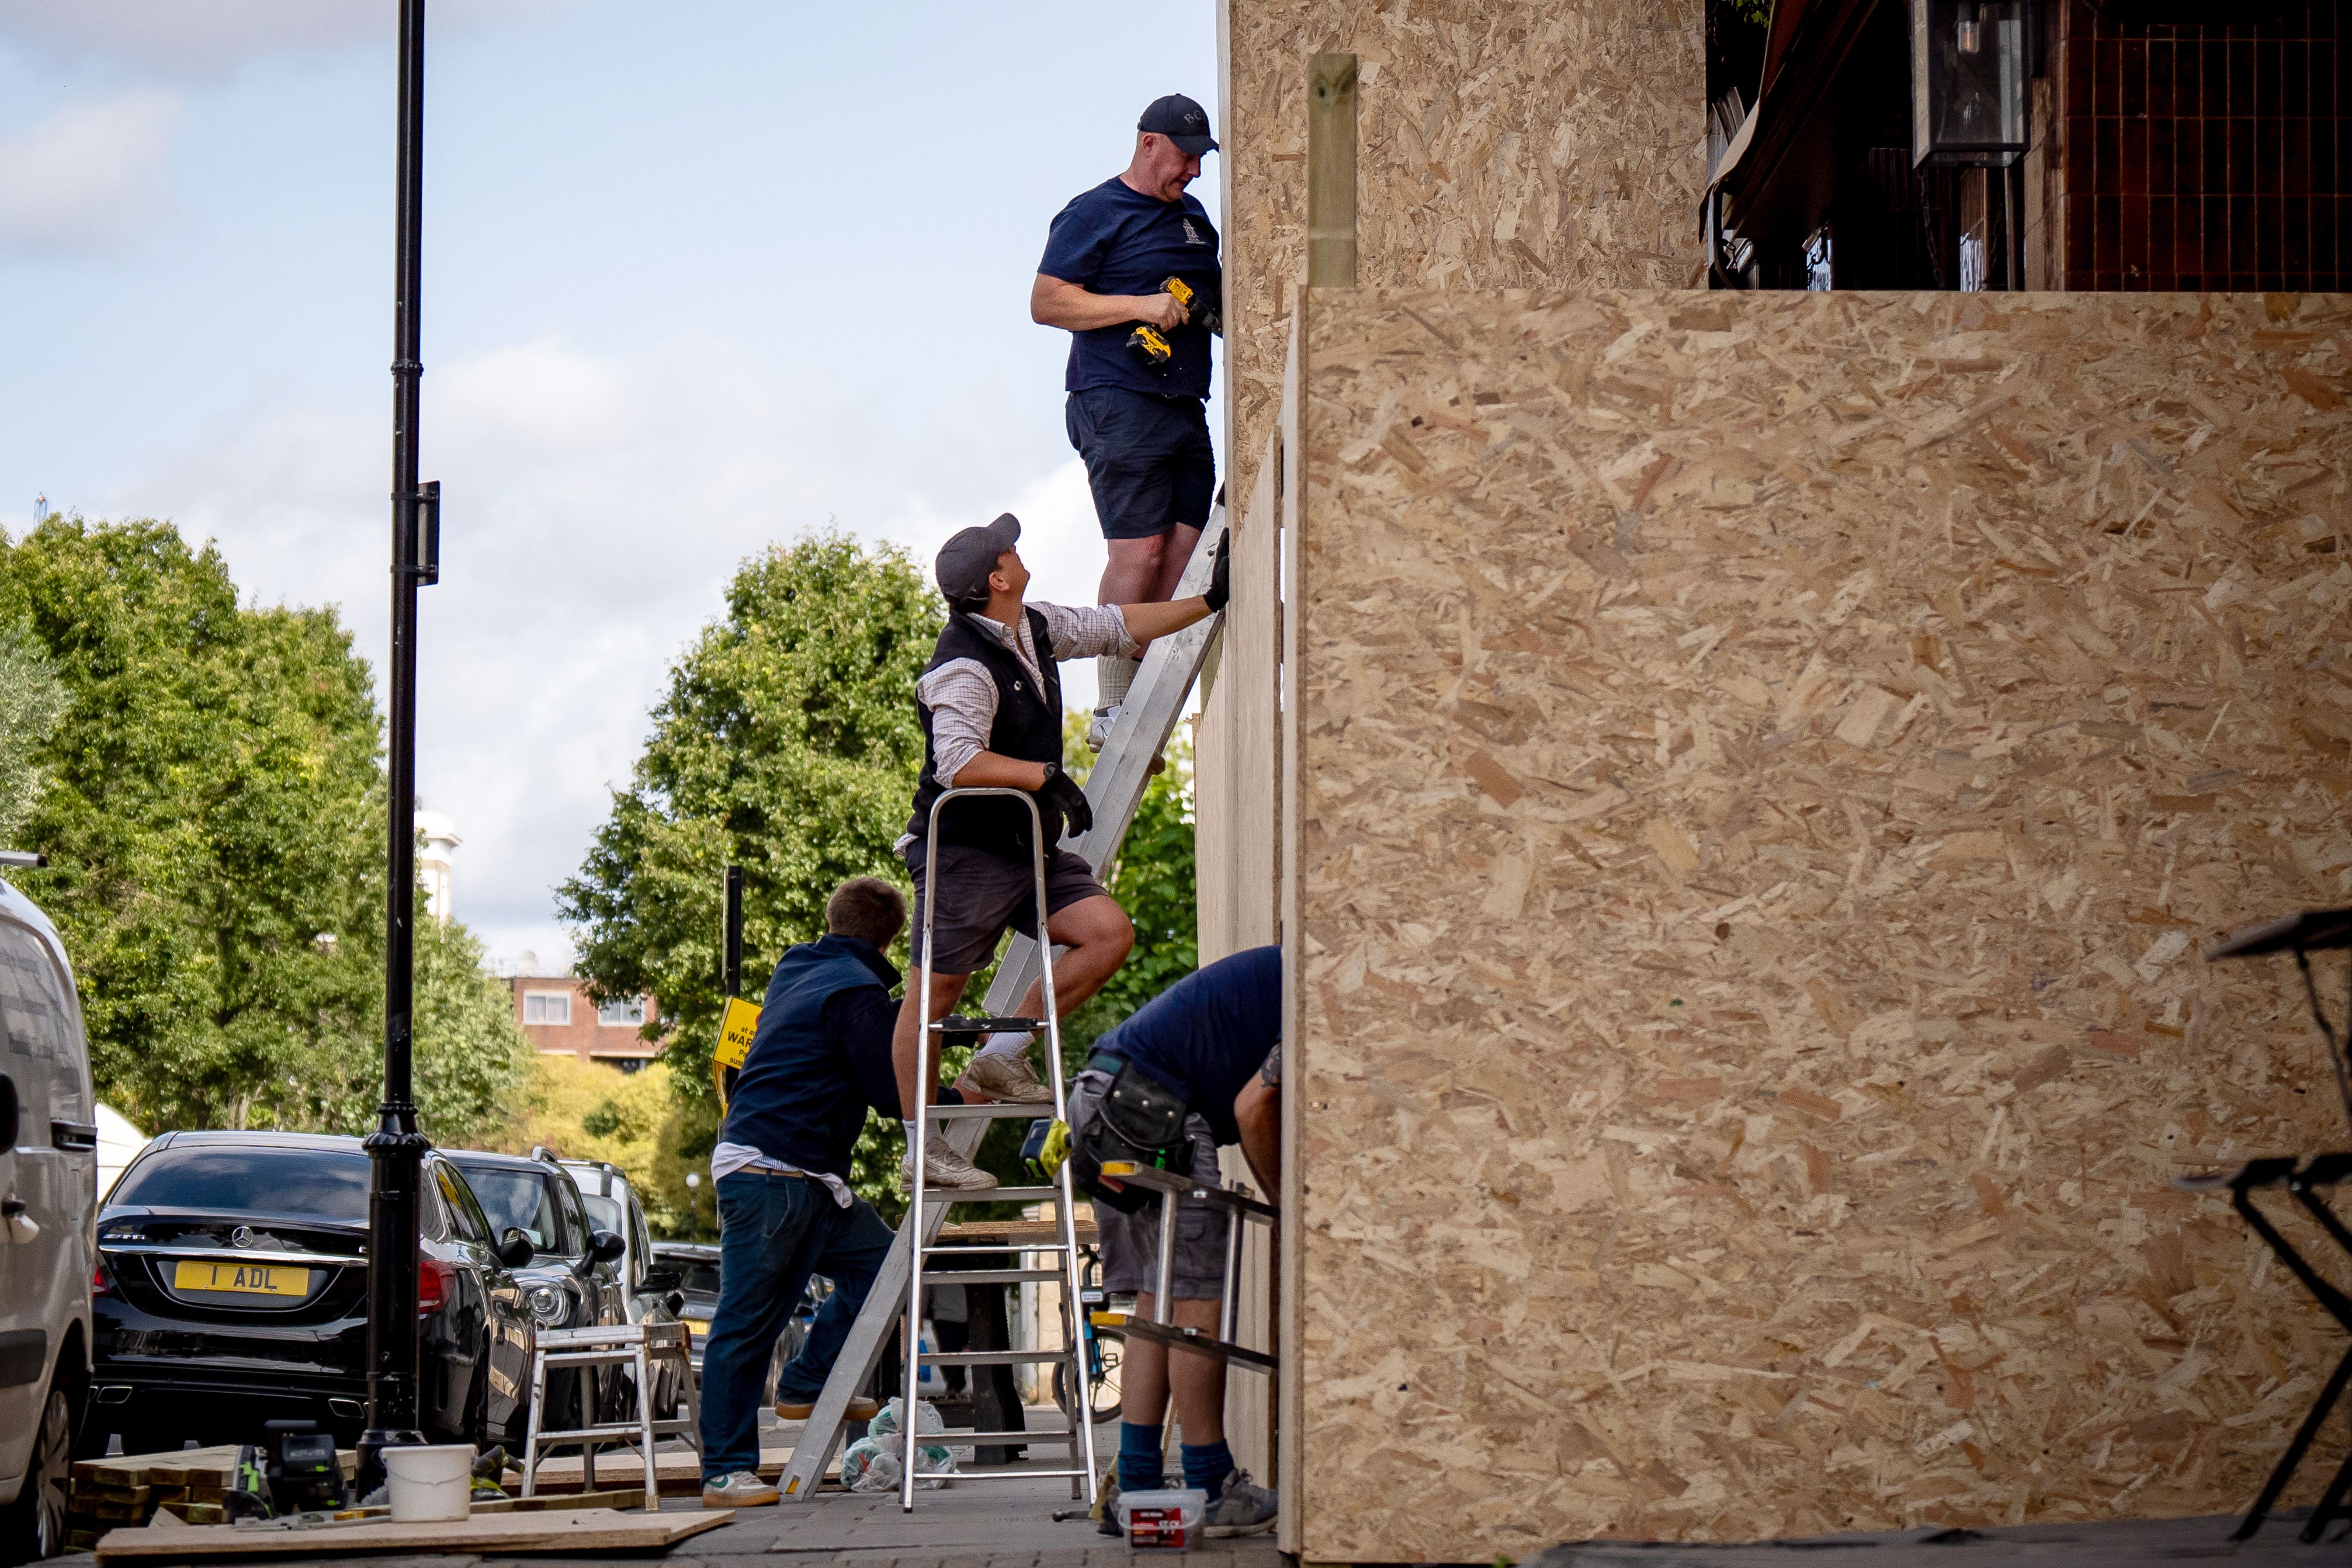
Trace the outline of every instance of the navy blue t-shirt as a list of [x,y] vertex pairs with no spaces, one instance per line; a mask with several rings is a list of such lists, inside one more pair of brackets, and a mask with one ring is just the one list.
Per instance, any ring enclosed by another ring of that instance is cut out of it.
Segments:
[[1218,237],[1201,203],[1189,194],[1171,204],[1136,191],[1116,176],[1073,199],[1053,220],[1039,272],[1102,295],[1145,295],[1159,292],[1166,278],[1177,276],[1201,294],[1192,322],[1168,334],[1172,357],[1163,365],[1153,366],[1126,346],[1137,323],[1126,322],[1074,333],[1065,384],[1068,392],[1114,386],[1160,395],[1209,396],[1211,385],[1211,333],[1199,323],[1202,305],[1222,297]]
[[1234,1100],[1281,1040],[1281,949],[1271,945],[1244,951],[1212,963],[1185,977],[1097,1040],[1095,1048],[1122,1059],[1184,1099],[1192,1111],[1204,1116],[1220,1145],[1237,1143]]

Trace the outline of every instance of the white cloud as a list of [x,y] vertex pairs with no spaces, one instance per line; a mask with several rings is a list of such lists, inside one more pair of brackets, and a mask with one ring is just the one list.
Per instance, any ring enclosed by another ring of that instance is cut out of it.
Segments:
[[[923,567],[952,531],[1009,509],[1021,516],[1038,597],[1091,603],[1103,552],[1081,466],[1062,448],[1019,449],[1004,438],[1002,407],[953,417],[864,403],[828,386],[776,376],[732,343],[686,338],[630,356],[596,356],[554,340],[514,345],[433,366],[425,381],[424,475],[444,481],[443,581],[421,598],[420,793],[465,838],[456,864],[456,910],[503,956],[562,951],[551,889],[578,868],[613,787],[626,782],[670,663],[722,607],[724,585],[745,556],[826,525],[908,546]],[[191,538],[216,537],[242,589],[265,602],[339,603],[363,654],[381,665],[387,610],[386,415],[380,407],[321,409],[298,389],[274,388],[102,504],[107,515],[171,515]],[[1068,701],[1092,700],[1091,661],[1065,665]]]
[[[388,45],[396,36],[397,7],[392,0],[11,0],[0,12],[0,38],[45,56],[70,60],[95,58],[115,62],[145,73],[174,78],[217,76],[256,58],[288,52],[334,49],[366,44]],[[555,12],[573,0],[434,0],[428,10],[428,37],[433,38]]]
[[160,215],[163,201],[160,179],[182,111],[178,96],[155,89],[135,89],[109,99],[67,104],[24,132],[0,139],[0,254],[94,250],[129,236]]

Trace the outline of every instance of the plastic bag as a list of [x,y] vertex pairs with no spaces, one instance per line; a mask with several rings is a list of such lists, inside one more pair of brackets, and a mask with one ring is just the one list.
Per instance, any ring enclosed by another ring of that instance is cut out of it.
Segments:
[[[901,1440],[895,1435],[882,1440],[869,1436],[847,1446],[840,1460],[842,1484],[850,1491],[866,1493],[886,1493],[898,1490],[902,1482]],[[919,1446],[918,1488],[934,1490],[945,1485],[945,1478],[957,1472],[952,1452],[943,1446],[926,1444]]]
[[[893,1396],[869,1422],[867,1436],[877,1438],[897,1434],[902,1430],[901,1416],[904,1402],[902,1396]],[[947,1431],[944,1422],[932,1402],[918,1400],[916,1406],[916,1432],[919,1437]]]

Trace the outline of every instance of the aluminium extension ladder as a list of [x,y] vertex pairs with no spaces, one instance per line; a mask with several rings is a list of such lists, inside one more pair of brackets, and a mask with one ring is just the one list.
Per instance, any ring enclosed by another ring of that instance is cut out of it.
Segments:
[[[1086,790],[1095,821],[1087,834],[1066,846],[1084,857],[1098,878],[1108,872],[1223,621],[1221,613],[1150,644],[1107,743],[1088,773]],[[920,1205],[912,1204],[780,1478],[779,1488],[786,1502],[805,1502],[814,1497],[840,1443],[847,1405],[871,1379],[897,1323],[913,1301],[914,1245],[933,1247],[953,1200],[928,1194]],[[1065,1352],[982,1352],[926,1358],[933,1364],[1000,1364],[1074,1357],[1072,1397],[1073,1497],[1091,1499],[1099,1469],[1092,1451],[1087,1353],[1089,1332],[1077,1292],[1065,1286]],[[970,1158],[992,1119],[1034,1116],[1041,1107],[1000,1105],[932,1106],[929,1120],[957,1152]],[[989,1016],[1008,1014],[1040,973],[1041,949],[1033,939],[1013,936],[982,1005]],[[1223,501],[1214,507],[1173,596],[1192,596],[1206,591],[1217,547],[1227,534]],[[1072,1215],[1057,1186],[1039,1189],[997,1187],[967,1201],[1018,1201],[1029,1197],[1055,1199],[1064,1216]],[[1023,1270],[952,1273],[952,1283],[1003,1282]],[[1050,1434],[1022,1433],[1011,1441],[1045,1444]],[[1060,1104],[1057,1041],[1054,1048],[1057,1108]],[[971,1436],[954,1431],[948,1442],[971,1443]],[[1065,1268],[1076,1268],[1075,1248],[1061,1258]],[[904,1410],[908,1431],[915,1426],[911,1403]],[[914,1347],[919,1335],[909,1331],[903,1342]],[[1038,1272],[1060,1279],[1060,1269]]]

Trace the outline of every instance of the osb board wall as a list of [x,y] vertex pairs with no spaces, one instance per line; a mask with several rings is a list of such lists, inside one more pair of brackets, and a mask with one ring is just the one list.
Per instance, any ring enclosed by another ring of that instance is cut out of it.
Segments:
[[[2200,946],[2249,919],[2350,900],[2352,506],[2352,302],[2341,298],[1578,292],[1313,294],[1306,324],[1303,486],[1291,603],[1297,1284],[1287,1341],[1299,1401],[1286,1522],[1308,1559],[1468,1561],[1588,1536],[1734,1539],[1860,1528],[2231,1511],[2246,1504],[2343,1344],[2223,1204],[2171,1190],[2182,1172],[2345,1143],[2332,1082],[2284,962],[2205,966]],[[2297,1489],[2306,1501],[2342,1456],[2340,1417]]]
[[1224,335],[1231,495],[1249,494],[1258,456],[1276,422],[1293,290],[1304,275],[1307,60],[1317,51],[1359,55],[1359,280],[1364,284],[1445,288],[1688,286],[1701,263],[1697,213],[1705,173],[1703,14],[1700,0],[1223,0],[1219,36],[1226,67],[1220,119],[1225,281]]

